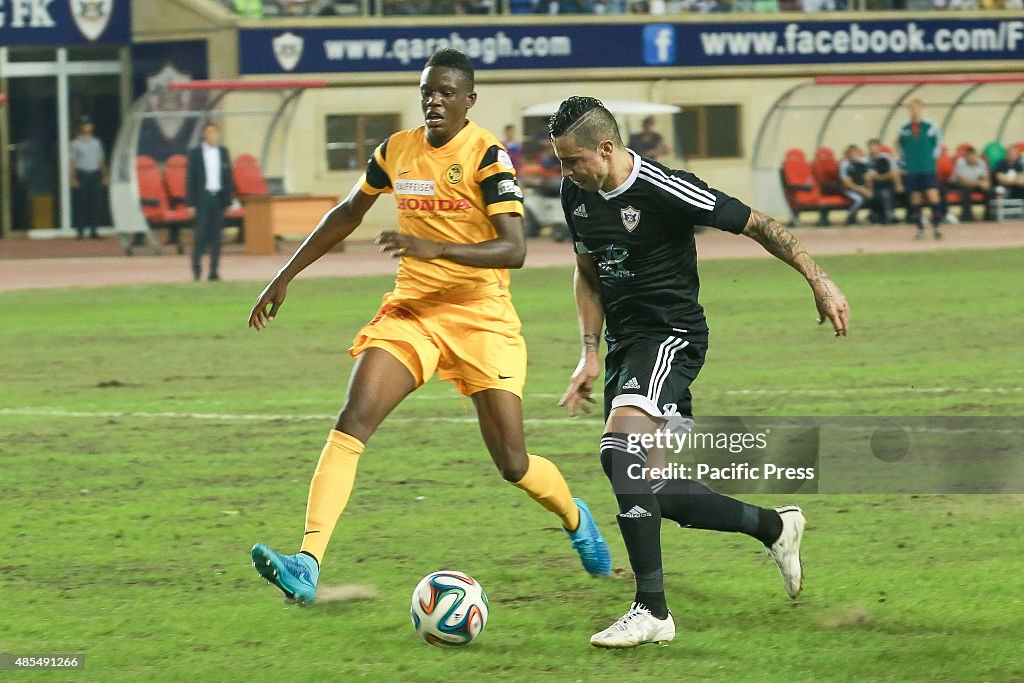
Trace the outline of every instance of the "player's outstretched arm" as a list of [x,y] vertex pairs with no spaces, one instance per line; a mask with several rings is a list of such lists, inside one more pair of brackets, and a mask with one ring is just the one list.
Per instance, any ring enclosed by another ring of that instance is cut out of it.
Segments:
[[257,330],[261,330],[275,318],[287,294],[287,287],[290,281],[304,269],[328,252],[349,235],[361,222],[365,214],[376,200],[377,195],[370,195],[362,192],[357,185],[346,199],[331,209],[321,220],[318,226],[306,239],[263,291],[251,311],[248,324]]
[[474,244],[463,244],[428,240],[388,230],[379,234],[376,241],[380,246],[381,252],[388,253],[397,258],[402,256],[424,260],[445,259],[459,264],[473,267],[517,269],[522,267],[526,253],[526,247],[522,215],[511,213],[502,213],[490,216],[498,237],[494,239]]
[[595,402],[591,395],[596,381],[600,374],[601,368],[599,353],[600,338],[604,319],[603,310],[600,299],[598,277],[592,260],[587,255],[577,255],[577,265],[574,275],[574,289],[582,346],[580,360],[570,380],[569,386],[559,402],[559,406],[568,406],[570,416],[575,418],[577,407],[586,413],[591,412],[587,404]]
[[850,317],[850,308],[843,294],[835,284],[810,256],[792,233],[774,219],[752,208],[751,215],[742,233],[756,241],[777,258],[788,264],[803,275],[812,289],[819,316],[818,323],[822,325],[827,318],[833,325],[836,336],[846,336]]

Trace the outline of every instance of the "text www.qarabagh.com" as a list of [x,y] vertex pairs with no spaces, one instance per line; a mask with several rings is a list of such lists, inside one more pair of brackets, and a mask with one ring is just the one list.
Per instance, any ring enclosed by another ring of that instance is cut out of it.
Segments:
[[807,29],[796,23],[787,24],[782,30],[768,31],[747,31],[705,32],[700,34],[701,46],[706,56],[865,54],[948,53],[995,52],[1015,53],[1024,42],[1024,21],[1002,21],[995,27],[925,29],[914,22],[908,22],[904,28],[864,30],[857,22],[844,29]]
[[355,60],[394,60],[404,65],[427,58],[437,49],[454,48],[485,64],[491,64],[500,59],[511,58],[563,57],[572,55],[572,39],[568,36],[525,36],[515,40],[499,30],[493,36],[464,38],[455,31],[444,37],[418,38],[400,38],[389,41],[381,39],[324,40],[324,48],[327,59],[332,61]]

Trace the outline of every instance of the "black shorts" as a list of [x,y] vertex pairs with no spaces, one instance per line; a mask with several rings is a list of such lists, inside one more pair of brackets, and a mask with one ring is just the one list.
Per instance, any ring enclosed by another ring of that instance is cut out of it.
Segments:
[[692,417],[692,398],[689,386],[696,378],[704,362],[707,346],[706,341],[687,340],[677,336],[650,336],[615,344],[606,354],[604,404],[606,421],[613,408],[624,406],[637,407],[652,416],[669,418],[673,416]]
[[910,192],[923,192],[929,189],[937,189],[939,185],[938,177],[936,173],[912,173],[905,176],[905,187]]

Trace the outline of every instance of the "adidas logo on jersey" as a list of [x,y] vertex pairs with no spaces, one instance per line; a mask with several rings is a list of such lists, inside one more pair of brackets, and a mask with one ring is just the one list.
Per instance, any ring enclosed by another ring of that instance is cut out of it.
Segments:
[[574,210],[573,215],[577,217],[585,218],[589,217],[586,210],[585,204],[581,204]]
[[636,518],[651,517],[652,514],[636,504],[630,510],[624,513],[620,513],[618,517],[627,518]]
[[622,387],[623,390],[628,390],[630,389],[635,390],[639,390],[641,387],[636,377],[633,377],[625,383]]

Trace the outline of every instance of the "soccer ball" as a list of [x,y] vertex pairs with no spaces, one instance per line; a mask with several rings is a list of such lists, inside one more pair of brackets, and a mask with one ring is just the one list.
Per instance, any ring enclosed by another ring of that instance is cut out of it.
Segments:
[[410,611],[413,624],[417,632],[430,644],[439,647],[457,647],[469,644],[482,632],[488,618],[489,608],[486,595],[481,585],[467,574],[457,571],[444,570],[431,573],[422,579],[413,592]]

